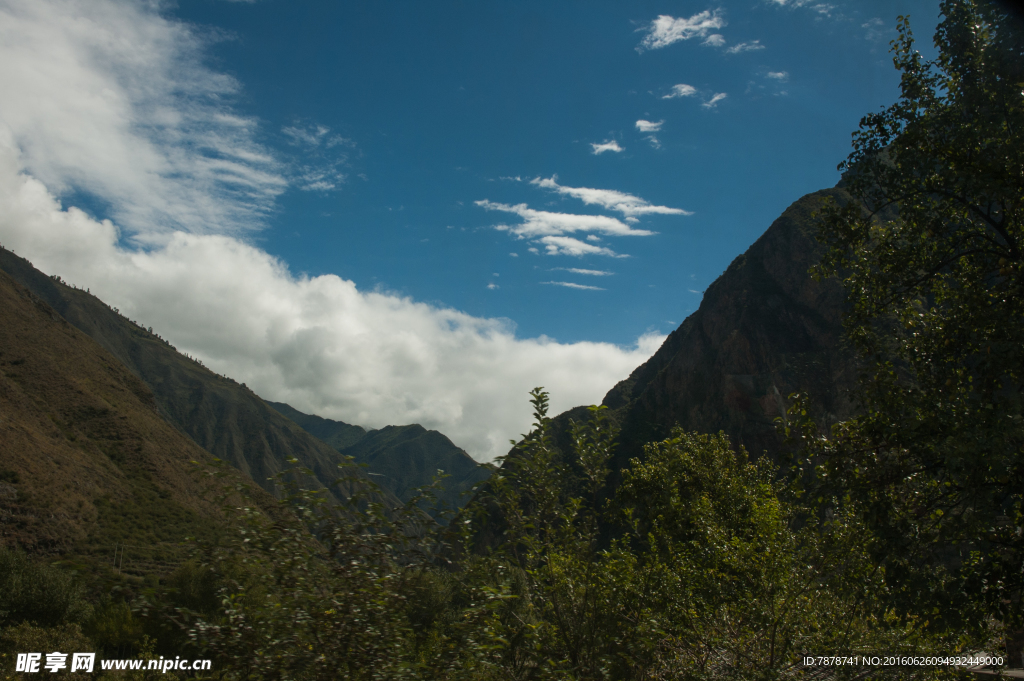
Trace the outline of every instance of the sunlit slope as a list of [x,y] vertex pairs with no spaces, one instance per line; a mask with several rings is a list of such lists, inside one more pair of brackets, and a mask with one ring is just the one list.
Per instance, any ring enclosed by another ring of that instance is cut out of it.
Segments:
[[15,544],[35,553],[76,555],[109,564],[117,544],[132,544],[135,562],[178,558],[175,545],[189,536],[209,534],[218,524],[218,504],[202,479],[194,475],[192,461],[209,462],[213,457],[164,420],[148,387],[100,345],[62,318],[45,302],[0,271],[0,481],[0,534],[5,545]]
[[205,450],[242,471],[267,490],[276,493],[272,477],[293,466],[287,462],[294,458],[299,465],[313,471],[316,487],[329,486],[339,475],[335,450],[268,406],[247,387],[215,373],[182,354],[156,335],[127,319],[87,292],[70,287],[38,271],[28,261],[0,248],[0,268],[45,301],[73,325],[86,333],[118,359],[150,389],[157,408],[171,424]]

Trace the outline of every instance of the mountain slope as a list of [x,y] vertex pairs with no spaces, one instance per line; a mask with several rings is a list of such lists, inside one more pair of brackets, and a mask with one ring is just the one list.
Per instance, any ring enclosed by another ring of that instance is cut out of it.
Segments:
[[[213,531],[220,521],[219,508],[205,485],[192,472],[194,461],[211,463],[210,455],[164,420],[150,389],[101,346],[62,318],[47,304],[0,271],[0,481],[0,544],[15,544],[35,553],[69,555],[107,566],[119,544],[132,546],[129,568],[145,563],[153,570],[181,556],[178,542]],[[270,509],[274,500],[257,489],[255,500]],[[242,475],[235,473],[228,480],[242,481]]]
[[365,463],[377,483],[403,500],[411,498],[417,488],[428,485],[439,469],[449,476],[442,481],[442,490],[437,494],[438,500],[453,509],[461,508],[467,501],[462,495],[490,475],[490,469],[478,463],[441,433],[415,424],[404,426],[388,426],[368,433],[354,445],[340,450],[341,455],[351,456],[359,463]]
[[857,373],[854,353],[844,344],[842,327],[843,293],[838,281],[815,281],[807,272],[823,252],[814,238],[813,213],[827,196],[844,203],[849,198],[841,188],[810,193],[793,203],[744,254],[738,257],[706,291],[699,309],[666,339],[659,351],[607,394],[603,403],[612,409],[622,428],[616,468],[642,452],[642,444],[667,437],[674,425],[706,433],[725,431],[735,445],[743,445],[752,456],[777,455],[783,444],[774,420],[784,416],[790,393],[807,392],[817,416],[827,422],[848,417],[855,409],[849,398]]
[[312,435],[337,450],[353,445],[366,435],[367,431],[362,427],[303,413],[284,403],[265,401],[268,405],[300,426]]
[[284,403],[267,402],[268,404],[317,437],[335,447],[341,455],[353,457],[356,463],[363,464],[376,483],[405,501],[412,497],[416,490],[430,484],[438,470],[442,470],[447,477],[442,480],[440,491],[436,493],[439,501],[451,508],[461,508],[468,499],[462,495],[490,475],[490,469],[480,464],[438,431],[428,430],[417,424],[402,426],[391,426],[368,432],[363,428],[301,412]]
[[[292,466],[287,460],[295,458],[299,465],[314,471],[316,487],[327,487],[338,476],[336,451],[268,406],[246,386],[212,372],[197,362],[181,354],[157,336],[127,319],[87,292],[72,288],[38,271],[28,261],[0,248],[0,268],[47,303],[69,322],[94,339],[144,382],[152,392],[156,405],[167,420],[205,450],[241,470],[272,494],[276,489],[270,478]],[[397,503],[391,496],[387,501]]]

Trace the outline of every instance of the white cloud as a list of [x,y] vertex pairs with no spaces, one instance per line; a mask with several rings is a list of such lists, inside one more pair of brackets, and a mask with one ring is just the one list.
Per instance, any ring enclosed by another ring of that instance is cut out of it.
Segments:
[[787,7],[791,9],[808,6],[812,10],[823,16],[828,17],[832,17],[832,11],[836,9],[836,6],[828,3],[824,3],[810,4],[815,0],[769,0],[779,7]]
[[760,44],[760,40],[755,40],[750,42],[743,42],[726,49],[726,53],[733,54],[764,49],[764,46]]
[[712,108],[716,106],[718,102],[726,98],[728,93],[717,93],[709,100],[703,103],[702,106],[708,108]]
[[721,34],[712,34],[705,39],[702,44],[707,45],[714,47],[719,47],[723,46],[726,42],[724,38]]
[[31,173],[59,195],[78,190],[92,194],[108,205],[120,228],[140,241],[150,242],[179,229],[195,233],[242,232],[259,227],[288,183],[283,165],[256,140],[257,121],[231,109],[231,101],[241,88],[233,78],[210,70],[202,62],[204,42],[190,26],[158,16],[152,2],[48,0],[5,0],[0,7],[0,119],[8,126],[22,152],[22,161]]
[[683,97],[687,97],[695,95],[697,91],[695,87],[685,84],[677,84],[672,87],[672,89],[670,93],[661,97],[664,99],[669,99]]
[[639,51],[663,48],[679,41],[688,40],[695,37],[705,38],[713,31],[724,27],[726,23],[719,9],[703,11],[688,18],[677,18],[667,15],[660,15],[647,26],[648,33],[643,39],[637,49]]
[[499,288],[499,285],[496,284],[492,282],[488,284],[486,288],[490,290],[494,290]]
[[653,122],[645,120],[637,120],[635,126],[641,132],[656,132],[660,131],[663,125],[664,121]]
[[545,236],[538,240],[546,247],[547,255],[567,255],[577,257],[588,255],[598,255],[612,257],[628,257],[619,254],[608,248],[596,246],[570,237],[558,236]]
[[479,206],[487,210],[493,210],[511,213],[523,218],[524,222],[516,225],[496,225],[496,229],[507,231],[521,238],[531,239],[547,235],[561,235],[567,233],[591,231],[614,236],[649,236],[655,232],[634,229],[625,223],[615,218],[601,215],[583,215],[551,212],[531,209],[525,204],[510,205],[492,202],[486,199],[474,202]]
[[570,282],[554,281],[540,282],[543,284],[553,285],[580,290],[592,290],[603,291],[607,289],[599,287],[587,285],[583,285]]
[[766,77],[783,82],[787,81],[789,76],[788,72],[782,71],[777,72],[768,72]]
[[[604,393],[652,354],[664,337],[644,335],[632,349],[604,343],[558,343],[545,338],[517,339],[508,321],[481,318],[386,293],[361,291],[354,283],[330,274],[313,278],[293,276],[283,262],[231,236],[171,233],[161,246],[139,251],[122,247],[114,223],[95,221],[74,206],[65,210],[40,181],[24,173],[9,142],[0,144],[0,243],[33,261],[37,267],[91,291],[129,317],[153,328],[181,350],[201,359],[210,368],[247,384],[263,397],[289,403],[300,410],[370,427],[416,422],[441,431],[480,460],[507,452],[507,441],[528,429],[531,417],[526,392],[540,384],[551,390],[554,413],[579,404],[599,402]],[[549,253],[616,255],[565,237],[542,238]]]
[[631,217],[648,214],[691,215],[693,213],[682,209],[653,205],[638,197],[622,192],[614,190],[562,186],[557,183],[557,175],[547,179],[537,178],[531,180],[531,184],[582,200],[585,204],[596,205]]
[[571,273],[592,276],[609,276],[615,274],[609,271],[573,268],[553,268],[553,270],[557,270],[566,271]]
[[[237,83],[202,66],[202,44],[189,27],[158,16],[155,2],[3,0],[0,10],[0,243],[33,261],[38,268],[91,291],[212,368],[252,387],[260,396],[288,403],[303,411],[370,427],[417,422],[442,431],[480,460],[508,451],[507,441],[530,427],[529,389],[541,384],[551,390],[553,412],[595,401],[654,352],[664,337],[647,334],[630,349],[603,343],[558,343],[546,338],[518,339],[508,320],[486,319],[379,291],[369,292],[338,276],[295,277],[284,263],[237,237],[249,224],[258,224],[287,184],[281,164],[256,142],[255,122],[230,108]],[[95,220],[74,206],[62,206],[56,194],[75,189],[109,204],[114,220]],[[122,231],[147,242],[143,249],[121,239]],[[572,243],[546,242],[541,243],[572,251]]]
[[625,150],[615,140],[606,140],[605,142],[599,143],[591,143],[592,148],[592,152],[595,156],[608,151],[619,153]]

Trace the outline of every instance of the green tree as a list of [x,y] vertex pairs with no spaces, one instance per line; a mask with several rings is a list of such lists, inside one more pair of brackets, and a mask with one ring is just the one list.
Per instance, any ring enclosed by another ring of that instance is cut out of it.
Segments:
[[851,306],[846,328],[865,359],[861,417],[842,425],[827,439],[814,438],[812,429],[805,429],[823,490],[853,501],[878,539],[876,546],[897,601],[910,611],[932,613],[932,625],[953,627],[972,621],[980,628],[987,613],[1019,619],[1024,553],[1021,532],[1024,521],[1024,421],[1021,416],[1024,364],[1024,31],[996,5],[982,0],[945,0],[935,38],[939,56],[928,62],[915,50],[908,17],[898,19],[899,36],[892,44],[895,66],[901,73],[901,96],[896,104],[863,118],[849,159],[840,166],[853,201],[824,210],[821,235],[830,247],[817,274],[843,278]]

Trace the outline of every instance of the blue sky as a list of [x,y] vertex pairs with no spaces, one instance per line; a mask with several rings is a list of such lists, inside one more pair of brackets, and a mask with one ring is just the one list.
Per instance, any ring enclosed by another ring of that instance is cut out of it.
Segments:
[[317,2],[182,0],[176,4],[134,0],[0,0],[0,243],[30,258],[40,269],[89,289],[217,371],[305,411],[370,427],[416,422],[441,430],[479,459],[493,458],[530,425],[526,391],[539,384],[551,389],[555,411],[595,401],[654,352],[664,337],[698,306],[704,289],[795,199],[834,184],[860,117],[898,97],[898,78],[887,52],[898,14],[909,14],[925,56],[938,18],[938,1],[749,0],[726,2]]
[[[887,53],[897,14],[908,13],[927,40],[938,13],[937,2],[806,3],[796,7],[768,1],[713,4],[689,2],[343,3],[222,3],[192,0],[180,3],[176,16],[228,33],[212,50],[218,65],[243,83],[242,106],[259,116],[270,144],[328,173],[331,190],[292,190],[284,195],[259,243],[301,272],[339,273],[365,287],[377,286],[479,315],[512,318],[521,335],[628,343],[649,328],[668,332],[699,304],[700,292],[793,201],[808,192],[833,185],[860,116],[896,99],[898,78]],[[639,227],[658,234],[647,237],[602,238],[601,245],[629,258],[533,255],[537,244],[491,228],[522,221],[475,205],[482,200],[546,211],[590,215],[616,214],[528,183],[555,175],[563,186],[610,189],[694,214],[641,216]],[[695,25],[661,47],[643,49],[653,21],[664,14]],[[594,154],[592,144],[608,141],[623,149]],[[693,95],[666,99],[680,83],[694,89]],[[638,120],[661,126],[654,134],[636,129]],[[318,144],[303,141],[287,132],[313,133]],[[570,268],[614,273],[602,276],[573,274]],[[552,281],[597,287],[600,291],[542,283]],[[708,43],[711,35],[722,35],[720,47]],[[706,106],[718,92],[727,95],[713,106]]]

